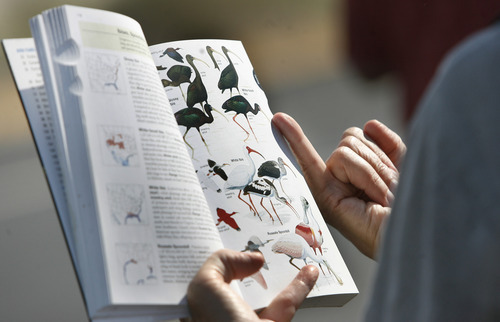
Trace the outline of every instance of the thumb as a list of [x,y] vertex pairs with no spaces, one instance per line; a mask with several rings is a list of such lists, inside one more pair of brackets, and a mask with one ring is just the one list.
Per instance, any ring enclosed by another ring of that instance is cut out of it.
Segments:
[[314,286],[319,275],[318,268],[312,265],[307,265],[302,268],[295,278],[281,293],[276,296],[269,306],[262,311],[259,315],[261,319],[268,319],[274,321],[290,321],[302,303]]

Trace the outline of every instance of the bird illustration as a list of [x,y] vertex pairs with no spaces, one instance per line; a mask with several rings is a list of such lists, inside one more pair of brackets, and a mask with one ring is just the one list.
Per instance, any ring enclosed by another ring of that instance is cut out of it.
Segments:
[[284,254],[290,257],[289,263],[300,271],[300,268],[292,262],[295,259],[302,259],[307,266],[306,258],[310,258],[314,262],[318,263],[324,275],[325,275],[321,264],[325,265],[330,273],[333,274],[336,279],[340,285],[343,285],[343,282],[339,275],[336,274],[326,260],[319,256],[314,254],[314,253],[305,240],[301,236],[294,234],[289,234],[283,236],[277,241],[272,245],[272,252],[280,254]]
[[208,53],[211,59],[214,64],[214,68],[217,68],[215,69],[220,70],[219,65],[217,63],[216,59],[214,57],[213,53],[216,53],[224,57],[221,53],[215,50],[209,46],[206,46],[207,53]]
[[303,222],[299,223],[296,227],[294,232],[304,238],[308,244],[313,250],[316,255],[316,248],[323,256],[323,251],[321,246],[323,243],[323,235],[319,225],[316,219],[312,213],[310,207],[310,205],[306,198],[302,196],[300,198],[303,206],[304,214]]
[[188,132],[192,127],[196,128],[202,140],[206,147],[208,152],[210,153],[208,146],[202,134],[201,135],[200,127],[206,124],[211,124],[214,120],[212,113],[212,106],[208,104],[205,104],[204,109],[205,113],[199,109],[195,108],[185,108],[178,111],[174,114],[178,125],[187,127],[183,137],[184,142],[191,148],[192,152],[192,158],[194,158],[194,149],[186,140],[186,136]]
[[233,116],[233,120],[247,135],[244,142],[249,138],[249,133],[241,124],[236,121],[236,117],[240,114],[244,115],[251,130],[257,142],[258,141],[256,136],[250,123],[247,115],[249,112],[255,115],[262,110],[258,104],[254,104],[254,108],[252,108],[250,104],[246,98],[240,95],[232,97],[227,100],[223,103],[222,108],[226,114],[227,113],[232,111],[237,113]]
[[166,68],[168,67],[162,66],[164,65],[160,65],[158,66],[157,64],[156,69],[159,71],[168,69]]
[[177,61],[182,63],[184,62],[183,57],[176,51],[182,49],[180,48],[174,48],[170,47],[166,49],[159,57],[162,57],[166,55],[171,58]]
[[260,216],[248,202],[241,198],[241,194],[244,188],[251,182],[252,182],[256,171],[256,168],[254,162],[250,156],[251,153],[255,153],[259,155],[265,160],[261,153],[247,146],[243,148],[246,164],[239,165],[232,170],[228,176],[225,186],[225,190],[239,190],[238,197],[243,202],[249,207],[251,211],[261,219]]
[[194,63],[195,60],[203,62],[204,64],[208,66],[203,60],[196,58],[188,54],[186,55],[186,59],[188,63],[192,68],[195,72],[195,77],[188,87],[186,104],[190,108],[194,106],[194,105],[198,103],[203,106],[203,102],[207,103],[208,96],[207,91],[202,81],[201,76],[197,68]]
[[288,167],[292,173],[296,176],[292,169],[289,165],[285,163],[280,156],[277,161],[272,160],[266,161],[259,166],[257,173],[258,177],[266,177],[271,179],[274,181],[276,178],[279,182],[284,195],[285,194],[289,200],[290,198],[283,188],[281,180],[283,176],[287,175],[287,171],[285,167]]
[[[258,237],[254,235],[249,238],[249,239],[246,246],[245,247],[242,251],[243,252],[247,251],[254,252],[259,252],[262,254],[261,250],[259,248],[264,246],[268,243],[274,239],[269,239],[264,242]],[[264,269],[268,270],[269,268],[266,261],[265,260],[263,267]]]
[[[281,224],[283,224],[279,216],[276,211],[274,206],[272,202],[272,198],[274,198],[280,202],[286,205],[299,217],[298,214],[291,204],[284,197],[280,197],[276,189],[276,188],[270,180],[264,178],[253,181],[246,186],[243,190],[243,195],[255,195],[261,197],[261,201],[260,204],[269,215],[274,224],[274,218],[272,215],[263,204],[263,199],[268,198],[275,214]],[[254,204],[251,198],[249,198],[250,201],[256,212],[257,212]]]
[[226,181],[228,177],[226,173],[222,168],[223,167],[230,164],[226,163],[219,165],[214,161],[210,159],[207,160],[207,161],[210,168],[208,176],[209,175],[214,175],[212,176],[218,175],[225,181]]
[[186,102],[186,98],[183,91],[182,92],[181,84],[186,83],[191,83],[191,79],[192,71],[190,67],[181,65],[173,65],[167,72],[167,77],[170,79],[163,79],[161,80],[164,87],[170,86],[179,88],[184,99]]
[[239,94],[238,84],[239,78],[233,63],[229,57],[228,53],[232,53],[241,60],[236,54],[228,49],[224,46],[222,46],[222,50],[228,61],[229,65],[222,70],[218,84],[218,88],[221,90],[223,94],[226,89],[230,89],[230,96],[232,96],[232,88],[236,88]]
[[227,213],[224,209],[220,208],[217,208],[216,210],[218,218],[217,221],[216,226],[220,226],[219,225],[222,221],[237,231],[238,231],[242,230],[240,228],[232,216],[236,214],[238,212]]

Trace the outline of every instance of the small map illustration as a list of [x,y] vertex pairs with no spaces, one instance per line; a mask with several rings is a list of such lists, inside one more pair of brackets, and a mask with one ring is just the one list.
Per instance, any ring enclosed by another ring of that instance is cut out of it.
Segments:
[[92,91],[97,92],[115,94],[125,94],[124,78],[122,70],[122,65],[119,56],[107,54],[86,53],[86,61],[88,68],[89,81]]
[[110,213],[114,222],[119,225],[136,225],[147,224],[147,217],[145,203],[145,199],[146,197],[144,189],[142,185],[134,184],[110,184],[106,185],[108,201],[110,208]]
[[122,268],[123,278],[123,282],[128,285],[137,285],[156,284],[158,280],[155,271],[153,251],[151,245],[144,243],[118,243],[116,246],[118,261]]
[[139,161],[136,143],[133,129],[128,127],[114,126],[101,126],[101,143],[103,147],[103,156],[104,164],[109,165],[115,165],[127,167],[128,166],[138,166]]

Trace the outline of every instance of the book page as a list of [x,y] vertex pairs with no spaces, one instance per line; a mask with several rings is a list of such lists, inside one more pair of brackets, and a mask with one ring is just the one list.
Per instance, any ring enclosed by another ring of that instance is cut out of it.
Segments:
[[292,156],[282,137],[273,130],[270,120],[272,116],[267,99],[241,42],[218,40],[191,40],[165,43],[150,47],[159,74],[183,136],[183,140],[188,150],[225,247],[239,251],[261,251],[267,262],[258,273],[237,283],[246,300],[255,308],[267,306],[271,299],[285,287],[305,264],[317,265],[322,272],[317,283],[310,296],[334,294],[357,294],[357,289],[320,213],[302,175],[292,162]]
[[21,39],[4,39],[2,42],[18,92],[20,96],[36,147],[49,185],[53,200],[61,222],[69,249],[76,268],[76,256],[73,233],[68,211],[68,205],[65,195],[61,169],[55,145],[54,131],[51,112],[48,101],[33,38],[23,38]]
[[[74,189],[79,189],[78,183],[88,175],[97,215],[109,294],[112,304],[176,305],[182,302],[190,280],[206,257],[221,245],[214,223],[173,115],[139,25],[125,16],[97,10],[66,6],[57,14],[44,14],[45,21],[62,18],[59,23],[66,24],[66,35],[53,35],[56,77],[61,88],[61,113],[64,120],[72,120],[64,128],[68,149],[79,149],[71,145],[73,137],[83,136],[81,148],[87,151],[80,156],[88,158],[88,174],[83,164],[75,169],[76,158],[71,162]],[[88,204],[80,204],[80,215],[92,217]]]

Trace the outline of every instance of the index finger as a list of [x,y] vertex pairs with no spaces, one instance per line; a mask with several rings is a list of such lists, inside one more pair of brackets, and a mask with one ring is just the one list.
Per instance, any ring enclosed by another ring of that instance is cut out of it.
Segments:
[[276,113],[272,120],[273,123],[283,135],[288,142],[301,168],[308,183],[319,182],[323,181],[326,166],[322,159],[303,132],[300,126],[293,118],[286,114],[282,113]]

